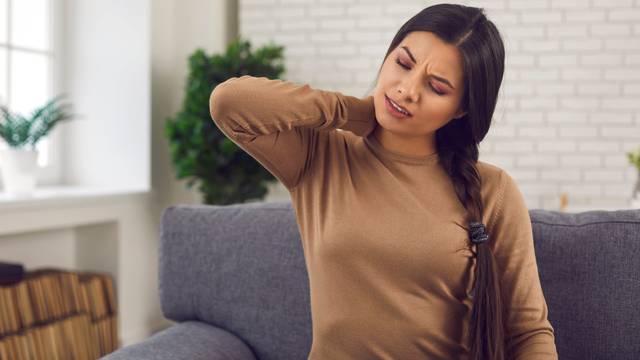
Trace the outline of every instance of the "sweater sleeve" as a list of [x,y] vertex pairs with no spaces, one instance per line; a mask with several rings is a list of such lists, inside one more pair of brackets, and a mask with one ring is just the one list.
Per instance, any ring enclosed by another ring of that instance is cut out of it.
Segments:
[[233,77],[216,86],[210,95],[210,115],[222,133],[255,159],[290,190],[299,184],[313,160],[315,145],[320,131],[339,129],[350,131],[360,136],[365,136],[372,131],[376,124],[373,97],[369,96],[363,99],[343,94],[339,92],[316,89],[307,84],[298,84],[290,81],[245,75],[240,77]]
[[493,219],[493,225],[487,230],[494,240],[490,242],[498,267],[504,310],[505,339],[507,359],[524,360],[558,359],[555,343],[554,329],[548,319],[548,310],[541,286],[535,254],[531,221],[528,208],[522,194],[513,178],[503,170],[500,174],[501,189]]

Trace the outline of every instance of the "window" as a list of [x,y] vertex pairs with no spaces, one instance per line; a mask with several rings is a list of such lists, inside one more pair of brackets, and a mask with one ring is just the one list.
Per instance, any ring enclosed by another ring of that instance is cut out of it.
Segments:
[[[9,107],[11,111],[27,115],[58,93],[57,89],[54,59],[56,44],[54,25],[54,5],[62,0],[0,0],[0,103]],[[56,129],[40,141],[37,146],[40,151],[38,163],[42,168],[51,166],[52,135]],[[4,142],[0,140],[0,146],[7,147]]]

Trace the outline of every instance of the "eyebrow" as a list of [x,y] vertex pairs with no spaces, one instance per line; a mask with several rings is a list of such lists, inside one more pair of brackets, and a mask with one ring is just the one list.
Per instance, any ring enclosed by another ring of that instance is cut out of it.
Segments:
[[[431,76],[444,83],[451,87],[453,89],[455,89],[453,85],[446,79],[442,77],[435,75],[432,74]],[[409,50],[407,46],[401,46],[402,49],[406,51],[411,60],[415,63],[417,63],[417,61]]]

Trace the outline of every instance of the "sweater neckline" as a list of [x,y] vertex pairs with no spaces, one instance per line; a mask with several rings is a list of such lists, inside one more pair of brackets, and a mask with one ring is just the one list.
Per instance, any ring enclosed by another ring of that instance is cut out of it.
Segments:
[[439,159],[438,152],[425,155],[409,155],[385,148],[371,132],[364,138],[364,142],[368,145],[370,149],[379,155],[390,159],[396,161],[413,164],[420,164],[424,165],[437,164]]

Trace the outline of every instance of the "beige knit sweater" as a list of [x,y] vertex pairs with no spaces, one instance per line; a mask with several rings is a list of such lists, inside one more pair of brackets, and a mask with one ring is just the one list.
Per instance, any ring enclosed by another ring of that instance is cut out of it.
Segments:
[[[473,272],[475,267],[465,211],[456,196],[450,179],[438,162],[438,154],[416,156],[392,151],[382,146],[371,133],[377,123],[371,96],[362,99],[337,92],[314,89],[308,85],[262,77],[243,76],[232,78],[217,86],[210,96],[211,117],[223,133],[279,179],[289,191],[298,222],[310,283],[313,341],[309,356],[310,360],[399,359],[466,359],[469,353],[467,331],[472,303]],[[553,328],[548,319],[548,310],[539,279],[529,213],[523,197],[513,178],[500,167],[480,161],[476,164],[482,179],[481,193],[484,204],[484,222],[490,237],[489,244],[497,261],[505,305],[504,312],[508,359],[557,359]]]

